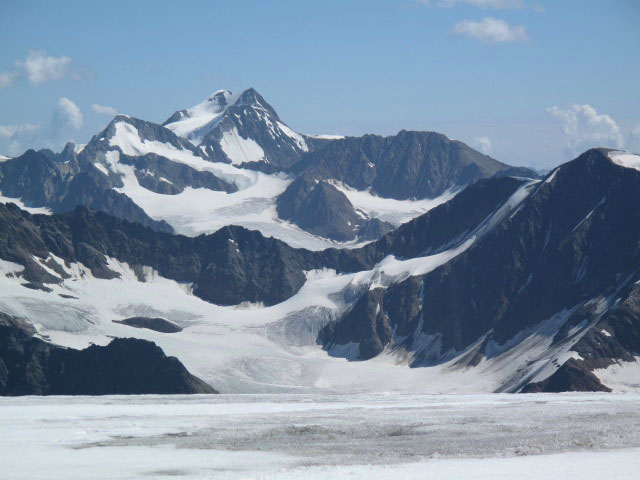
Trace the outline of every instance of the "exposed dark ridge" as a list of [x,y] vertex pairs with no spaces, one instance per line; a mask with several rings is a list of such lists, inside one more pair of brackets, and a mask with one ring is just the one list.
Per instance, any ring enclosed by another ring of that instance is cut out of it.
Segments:
[[104,347],[93,345],[83,350],[68,349],[53,345],[33,336],[35,331],[31,325],[19,319],[0,313],[0,395],[103,395],[126,394],[172,394],[217,393],[211,386],[190,374],[177,358],[165,356],[161,348],[152,342],[130,338],[113,339],[110,344]]
[[[367,190],[382,197],[403,200],[412,199],[435,198],[449,191],[463,188],[483,178],[513,176],[537,178],[536,173],[529,169],[506,165],[476,151],[461,142],[451,140],[440,133],[403,131],[394,136],[388,137],[369,135],[334,140],[304,155],[289,171],[297,177],[277,199],[278,214],[281,218],[289,220],[310,232],[324,231],[329,238],[340,241],[355,238],[355,232],[346,232],[353,222],[334,213],[329,221],[322,215],[314,216],[308,211],[305,219],[296,218],[296,213],[304,206],[304,202],[319,186],[324,181],[337,181],[361,191]],[[316,200],[313,211],[334,209],[334,204],[321,205],[322,201],[331,202],[335,195]],[[340,212],[349,212],[351,217],[358,218],[353,208],[339,207]]]
[[361,137],[349,137],[329,142],[322,148],[304,155],[299,163],[291,171],[298,174],[304,172],[316,179],[332,178],[359,190],[368,189],[383,197],[403,200],[413,198],[434,198],[453,188],[471,184],[479,179],[510,171],[533,178],[538,177],[532,170],[509,166],[480,153],[461,142],[449,139],[444,135],[434,132],[401,131],[396,136],[384,137],[376,135],[365,135]]
[[521,393],[537,393],[541,392],[550,393],[556,393],[573,391],[582,392],[611,392],[611,389],[602,384],[597,377],[583,366],[581,361],[571,358],[562,365],[548,378],[539,382],[527,384],[521,391]]
[[449,201],[402,225],[372,244],[365,246],[362,250],[377,249],[404,258],[410,258],[436,252],[447,246],[453,246],[451,242],[462,238],[465,234],[469,233],[506,201],[523,184],[525,180],[509,177],[495,177],[487,179],[482,179],[465,189]]
[[[609,311],[599,318],[598,323],[591,328],[571,349],[577,352],[589,368],[605,368],[615,363],[636,362],[635,356],[640,350],[640,285],[636,282],[640,281],[640,275],[634,275],[616,295],[616,301]],[[571,328],[575,326],[574,322],[568,322],[564,329],[560,330],[558,337],[568,336]]]
[[83,262],[98,278],[112,278],[117,275],[108,268],[105,255],[133,266],[151,266],[166,278],[194,284],[194,293],[204,299],[220,304],[234,304],[246,301],[275,304],[295,294],[305,281],[304,270],[312,268],[318,260],[313,253],[292,248],[283,242],[264,237],[261,233],[234,226],[223,228],[213,234],[199,236],[194,238],[164,233],[99,212],[80,207],[69,213],[50,216],[29,214],[10,204],[0,206],[0,257],[27,266],[29,274],[37,281],[59,281],[39,268],[31,255],[47,258],[49,251],[69,262]]
[[305,230],[316,235],[338,241],[348,241],[353,239],[357,236],[360,229],[367,221],[361,218],[355,211],[352,205],[345,195],[332,185],[324,181],[318,181],[303,175],[293,182],[297,188],[288,189],[277,199],[277,209],[279,218],[290,221]]
[[134,166],[136,178],[141,186],[151,191],[162,194],[172,195],[180,193],[187,187],[196,188],[202,188],[229,193],[237,191],[237,187],[219,178],[209,171],[199,171],[185,164],[179,163],[153,153],[135,157],[126,155],[120,155],[120,161],[125,164]]
[[[584,359],[581,365],[585,371],[610,365],[613,359],[633,360],[633,352],[640,351],[640,328],[637,321],[640,304],[637,282],[640,262],[640,172],[614,164],[603,149],[593,149],[550,173],[543,181],[530,187],[530,194],[514,211],[459,256],[421,277],[412,277],[385,290],[382,302],[390,326],[404,342],[404,348],[411,349],[412,340],[425,333],[438,341],[438,351],[431,349],[428,358],[413,357],[416,366],[438,362],[446,352],[461,352],[488,334],[478,353],[482,356],[492,356],[517,334],[537,327],[559,314],[567,316],[556,330],[544,332],[554,344],[570,340],[575,330],[598,321],[572,348]],[[467,192],[515,180],[493,178],[470,187],[450,202],[413,221],[370,246],[351,253],[364,262],[377,260],[378,251],[406,251],[408,257],[416,256],[415,246],[422,246],[432,253],[442,248],[441,239],[434,243],[423,231],[430,231],[436,238],[440,231],[435,220],[458,202],[459,208],[475,197]],[[327,334],[331,330],[338,331],[340,323],[351,321],[346,316],[336,320],[336,324],[323,332],[320,338],[324,345],[336,345],[347,339],[351,344],[366,343],[369,336],[343,335],[339,338]],[[466,227],[458,226],[448,231],[444,238],[461,238]],[[402,244],[415,229],[419,239],[408,248]],[[509,189],[504,188],[496,198],[508,196]],[[399,239],[395,250],[391,248],[396,234]],[[441,220],[455,217],[450,210]],[[366,324],[374,318],[363,318],[360,323]],[[602,308],[614,308],[603,316]],[[395,308],[393,304],[403,305],[402,309]]]
[[72,158],[67,162],[61,162],[59,158],[29,149],[25,154],[0,163],[0,192],[9,197],[20,198],[29,207],[46,207],[55,213],[67,212],[79,205],[98,210],[102,210],[126,220],[136,221],[159,231],[174,232],[166,222],[153,220],[125,194],[113,190],[115,179],[108,178],[84,158]]
[[[550,174],[548,183],[542,182],[527,199],[518,213],[507,218],[491,232],[461,255],[426,276],[424,311],[429,312],[425,322],[425,332],[430,333],[444,332],[445,346],[462,349],[488,330],[494,327],[494,338],[500,345],[520,331],[586,299],[605,292],[615,283],[616,276],[633,265],[639,265],[637,238],[640,238],[640,192],[636,191],[640,180],[639,172],[614,165],[600,150],[592,150]],[[579,283],[575,281],[585,256],[590,258],[589,269]],[[442,299],[466,298],[470,300],[457,305],[451,300],[443,303]],[[608,234],[611,230],[619,232],[615,237]],[[608,200],[596,209],[605,196]],[[596,210],[586,219],[592,208]]]

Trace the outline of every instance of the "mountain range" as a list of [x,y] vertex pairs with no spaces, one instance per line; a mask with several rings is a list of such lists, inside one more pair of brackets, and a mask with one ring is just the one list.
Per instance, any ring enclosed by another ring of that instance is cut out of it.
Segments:
[[[320,391],[523,392],[585,390],[640,390],[640,218],[640,156],[596,147],[541,177],[531,169],[503,164],[439,133],[403,131],[394,136],[341,137],[305,135],[293,131],[254,89],[235,94],[220,90],[196,106],[175,112],[162,125],[119,114],[84,146],[69,144],[59,153],[32,150],[0,162],[0,315],[0,341],[11,354],[0,356],[0,394],[75,392],[95,367],[97,357],[126,347],[161,371],[165,361],[173,362],[174,376],[153,392],[301,392]],[[111,372],[112,381],[87,387],[91,393],[121,392],[134,382]],[[86,368],[69,379],[59,377],[60,364],[71,372],[91,348]],[[51,352],[35,360],[26,344]],[[117,344],[121,337],[136,337],[141,344]]]

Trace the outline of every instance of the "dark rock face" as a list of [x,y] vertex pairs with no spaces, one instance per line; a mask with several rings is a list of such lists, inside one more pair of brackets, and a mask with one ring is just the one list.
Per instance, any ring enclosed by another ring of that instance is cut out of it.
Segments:
[[[462,349],[493,327],[494,340],[501,345],[518,332],[575,305],[600,295],[610,295],[621,283],[620,272],[628,272],[631,266],[640,265],[640,251],[637,240],[640,236],[640,172],[613,164],[602,150],[592,150],[550,174],[529,196],[517,214],[512,215],[463,254],[425,277],[424,311],[430,313],[425,318],[425,333],[442,333],[444,346]],[[464,303],[442,302],[443,298],[468,298]]]
[[347,357],[351,360],[368,360],[378,355],[398,338],[406,338],[408,343],[405,347],[410,348],[413,333],[419,329],[421,318],[421,305],[420,299],[423,286],[421,277],[409,277],[406,281],[392,285],[385,290],[380,288],[367,291],[359,298],[352,308],[337,321],[330,323],[319,332],[318,341],[329,354],[336,356],[342,356],[342,345],[357,345],[357,355]]
[[0,190],[6,196],[20,198],[29,206],[38,207],[47,207],[55,213],[67,212],[80,205],[85,207],[104,211],[129,221],[136,221],[159,231],[172,232],[173,230],[166,222],[153,220],[127,196],[112,189],[116,185],[113,179],[109,179],[88,162],[83,160],[71,160],[67,163],[57,161],[57,157],[51,152],[29,150],[22,156],[0,163]]
[[[335,140],[305,155],[290,171],[300,175],[277,200],[278,215],[311,232],[325,232],[324,236],[341,241],[355,238],[370,229],[372,225],[362,225],[363,221],[346,198],[339,198],[340,191],[332,187],[335,193],[320,195],[316,192],[330,188],[323,180],[336,180],[358,190],[368,190],[382,197],[404,200],[408,199],[434,198],[449,190],[462,188],[484,178],[494,176],[517,176],[537,178],[535,172],[524,168],[510,167],[472,149],[461,142],[449,140],[446,136],[431,132],[413,132],[401,131],[398,135],[391,137],[368,135]],[[380,238],[372,235],[377,230],[384,235],[391,227],[378,229],[380,221],[368,238]],[[360,224],[360,234],[358,228],[353,228],[354,220]],[[311,197],[314,201],[314,205],[307,205]]]
[[91,346],[83,350],[65,349],[45,342],[32,336],[35,332],[32,326],[18,319],[0,313],[0,395],[101,395],[124,394],[172,394],[217,393],[212,387],[190,374],[175,357],[166,357],[161,349],[152,342],[134,339],[114,339],[107,347]]
[[278,217],[290,221],[305,230],[316,235],[338,241],[348,241],[358,237],[364,240],[379,237],[393,228],[390,224],[374,219],[366,220],[356,213],[352,205],[345,195],[333,186],[325,181],[314,180],[303,174],[292,183],[293,188],[289,188],[278,198],[277,205]]
[[521,391],[521,393],[535,393],[539,392],[554,393],[573,391],[582,392],[595,392],[597,391],[610,392],[611,389],[603,385],[596,376],[581,365],[581,362],[574,359],[570,359],[557,369],[555,373],[543,381],[526,385]]
[[133,266],[151,266],[166,278],[194,284],[194,293],[207,301],[225,305],[240,303],[244,301],[261,302],[270,305],[280,302],[294,294],[305,281],[304,270],[319,264],[321,258],[310,252],[294,249],[282,242],[239,227],[226,227],[213,234],[193,238],[156,232],[139,224],[126,222],[102,213],[79,208],[67,214],[50,216],[38,215],[32,216],[12,204],[0,205],[0,258],[25,265],[24,278],[37,285],[59,282],[59,278],[52,276],[39,266],[33,255],[44,260],[51,252],[68,262],[79,262],[90,268],[94,276],[101,278],[113,278],[118,275],[107,268],[105,254]]
[[359,344],[357,356],[352,359],[366,360],[374,357],[379,354],[390,341],[392,337],[392,330],[383,308],[383,289],[376,289],[365,292],[348,313],[343,316],[340,322],[327,325],[320,333],[319,340],[325,344],[327,349],[330,353],[333,345],[346,345],[353,342]]
[[113,320],[114,323],[118,323],[137,328],[143,328],[152,330],[163,333],[175,333],[183,330],[180,326],[163,318],[155,317],[131,317],[123,320]]
[[237,187],[222,180],[209,171],[198,171],[184,164],[175,162],[154,154],[147,154],[143,156],[136,157],[121,155],[121,162],[135,167],[135,174],[140,185],[147,189],[160,194],[171,195],[183,192],[186,187],[201,188],[229,193],[237,191]]
[[263,237],[260,233],[251,231],[238,227],[225,227],[208,238],[199,237],[203,244],[201,249],[207,260],[201,264],[203,268],[197,276],[194,293],[204,299],[225,305],[237,304],[244,301],[264,303],[269,306],[278,303],[290,297],[297,292],[307,279],[304,275],[305,265],[312,264],[312,257],[307,252],[294,249],[280,241]]
[[[478,354],[490,358],[506,349],[509,340],[562,312],[566,312],[558,325],[546,333],[556,346],[568,342],[584,360],[566,365],[545,383],[527,388],[551,392],[560,389],[605,389],[590,372],[593,368],[607,367],[615,359],[631,362],[634,352],[640,351],[640,294],[635,282],[640,280],[640,172],[618,166],[608,159],[606,150],[593,149],[549,174],[544,181],[532,186],[526,199],[462,254],[424,276],[410,278],[385,290],[381,301],[389,328],[397,334],[382,346],[412,348],[412,341],[423,333],[437,340],[437,348],[415,353],[414,366],[436,363],[446,357],[447,352],[462,352],[486,335]],[[368,247],[398,252],[410,257],[425,251],[431,253],[454,247],[474,231],[473,223],[496,207],[474,203],[472,193],[507,179],[492,179],[487,183],[474,185],[449,203],[411,222]],[[327,347],[349,343],[369,345],[372,334],[361,332],[360,326],[376,324],[378,316],[360,308],[356,324],[350,311],[320,334],[319,340]],[[455,209],[466,210],[471,214],[448,227],[436,228],[448,218],[456,218]],[[500,183],[490,196],[502,199],[510,190]],[[394,312],[386,305],[393,302],[404,306]],[[352,254],[367,258],[365,248]]]
[[[628,278],[621,288],[617,289],[615,299],[606,313],[599,315],[592,312],[590,316],[597,318],[597,323],[572,347],[583,359],[578,363],[586,369],[605,368],[615,363],[633,362],[637,360],[633,357],[640,351],[640,286],[636,282],[640,280],[640,276],[636,275]],[[570,334],[570,330],[575,327],[579,317],[568,322],[557,334],[553,341],[559,342]],[[591,306],[591,310],[597,309],[597,305]],[[589,312],[588,308],[582,310]]]
[[57,162],[52,152],[29,150],[20,156],[0,163],[0,190],[6,196],[17,198],[22,198],[26,202],[34,206],[46,206],[55,195],[60,185],[67,177],[78,173],[80,168],[77,162],[63,163]]
[[304,172],[316,179],[331,178],[359,190],[371,188],[372,192],[382,197],[399,199],[424,198],[435,198],[451,188],[469,185],[480,179],[509,171],[509,176],[517,172],[522,176],[537,178],[536,173],[528,169],[514,169],[474,150],[461,142],[450,140],[444,135],[432,132],[416,132],[403,130],[395,136],[387,137],[368,135],[331,141],[323,148],[305,155],[293,171]]
[[524,180],[508,177],[494,177],[481,180],[465,189],[451,200],[402,225],[373,244],[362,248],[365,250],[381,250],[399,257],[409,258],[431,254],[450,248],[475,229],[507,200],[523,184]]

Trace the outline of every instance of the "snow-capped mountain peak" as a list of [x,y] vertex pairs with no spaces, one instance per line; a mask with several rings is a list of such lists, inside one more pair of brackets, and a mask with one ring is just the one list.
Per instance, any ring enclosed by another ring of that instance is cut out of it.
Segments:
[[176,112],[162,125],[180,137],[187,140],[211,160],[226,163],[238,164],[259,162],[272,164],[275,168],[287,168],[297,161],[302,153],[307,152],[309,148],[306,137],[294,131],[281,121],[277,113],[253,87],[234,94],[227,90],[220,90],[215,92],[202,102],[192,107]]
[[199,144],[202,139],[215,125],[230,105],[233,105],[240,95],[234,94],[230,91],[226,90],[218,90],[212,94],[204,101],[192,107],[175,112],[172,116],[163,123],[163,126],[171,130],[179,136],[188,140],[195,145]]

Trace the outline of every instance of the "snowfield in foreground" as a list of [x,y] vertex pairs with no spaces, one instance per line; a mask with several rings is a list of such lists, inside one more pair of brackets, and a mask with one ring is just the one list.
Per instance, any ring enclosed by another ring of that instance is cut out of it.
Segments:
[[233,479],[386,479],[413,478],[446,479],[570,479],[637,478],[640,466],[640,394],[428,395],[379,394],[347,396],[304,395],[133,396],[91,397],[29,397],[0,399],[0,470],[4,479],[123,479],[140,478]]

